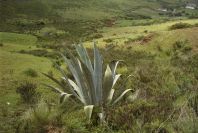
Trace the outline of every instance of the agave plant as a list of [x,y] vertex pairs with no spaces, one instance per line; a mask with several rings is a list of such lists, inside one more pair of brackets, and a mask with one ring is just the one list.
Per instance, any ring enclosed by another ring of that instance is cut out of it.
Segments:
[[[68,77],[65,71],[59,66],[58,65],[58,69],[62,74],[62,78],[69,86],[69,88],[64,85],[56,79],[50,76],[51,75],[43,74],[46,76],[51,79],[59,85],[59,88],[50,85],[46,85],[49,87],[60,94],[60,101],[62,102],[72,96],[73,96],[77,99],[84,105],[84,109],[85,113],[89,119],[89,121],[92,117],[94,107],[95,108],[100,108],[100,109],[97,113],[98,118],[100,118],[100,120],[104,120],[105,112],[104,113],[104,108],[108,107],[115,104],[127,93],[133,90],[131,89],[127,89],[120,93],[115,95],[115,91],[114,87],[119,78],[120,78],[121,74],[117,74],[116,71],[118,65],[120,61],[113,61],[109,64],[106,66],[106,70],[104,72],[103,69],[103,59],[96,45],[94,43],[94,57],[93,62],[92,64],[91,59],[83,45],[75,45],[76,50],[78,54],[79,58],[77,58],[72,55],[68,58],[65,55],[61,54],[65,62],[72,74],[74,78],[74,80],[68,78]],[[133,96],[137,97],[138,92],[137,90]]]

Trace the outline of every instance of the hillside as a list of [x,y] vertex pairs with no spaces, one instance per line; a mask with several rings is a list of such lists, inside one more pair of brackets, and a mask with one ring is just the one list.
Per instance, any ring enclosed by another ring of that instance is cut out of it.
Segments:
[[[170,31],[168,30],[170,26],[180,22],[184,23],[188,23],[193,25],[198,23],[197,19],[193,20],[186,20],[170,22],[159,24],[155,24],[151,26],[112,27],[104,28],[102,30],[103,38],[97,39],[95,40],[99,47],[105,58],[105,62],[116,59],[125,60],[127,67],[123,66],[117,70],[125,75],[123,76],[133,73],[135,77],[126,86],[134,88],[141,88],[144,92],[141,93],[150,93],[148,99],[144,97],[132,104],[135,108],[139,108],[143,107],[147,109],[151,109],[149,113],[158,109],[168,110],[167,112],[154,114],[147,117],[153,121],[158,121],[152,117],[160,117],[165,114],[165,118],[160,118],[161,123],[167,118],[173,109],[183,107],[181,103],[186,102],[187,97],[196,95],[197,76],[197,57],[198,47],[197,43],[198,39],[196,35],[198,30],[197,27]],[[56,95],[44,87],[42,83],[53,83],[43,76],[40,72],[50,73],[56,77],[60,76],[50,60],[57,58],[56,49],[42,48],[37,38],[31,35],[12,33],[0,32],[0,41],[2,45],[0,49],[0,64],[1,84],[0,103],[2,109],[0,117],[0,127],[3,131],[10,132],[17,130],[22,130],[24,125],[21,126],[18,119],[28,107],[28,105],[23,103],[16,90],[17,87],[24,82],[28,81],[37,84],[39,94],[41,94],[43,99],[50,99],[53,104],[57,104],[58,95]],[[86,128],[83,122],[86,118],[82,117],[82,110],[79,110],[72,113],[63,121],[65,125],[71,124],[67,132],[78,132],[88,132],[91,130]],[[191,117],[187,119],[186,116],[182,116],[188,120],[188,124],[185,123],[182,118],[178,119],[179,123],[172,123],[169,120],[164,127],[167,131],[171,129],[167,124],[173,124],[171,128],[179,126],[179,131],[185,131],[190,133],[197,129],[193,124]],[[137,130],[130,127],[117,120],[112,122],[116,124],[122,130],[127,126],[127,129]],[[118,118],[113,118],[113,120],[120,119],[120,113],[122,112],[118,107],[117,112],[114,112]],[[134,121],[129,112],[121,115],[131,118],[127,121]],[[92,42],[85,42],[86,48],[92,48]],[[122,105],[123,108],[128,108],[128,111],[136,111],[126,105]],[[149,133],[151,129],[154,130],[150,124],[149,131],[145,127],[142,129]],[[97,132],[98,129],[92,128],[91,132]],[[66,45],[67,48],[74,50],[71,46]],[[144,100],[146,100],[149,105],[144,105]],[[140,113],[142,115],[147,114],[148,111]],[[160,99],[163,96],[167,100]],[[33,127],[27,130],[32,130],[35,128]],[[75,123],[70,123],[71,119]],[[186,126],[181,126],[176,124],[181,124]],[[191,130],[187,130],[189,125]],[[175,100],[171,98],[175,96]],[[170,104],[167,108],[166,104]],[[79,124],[77,128],[75,124]],[[180,46],[175,48],[178,44]],[[70,109],[66,108],[68,112]]]
[[198,133],[198,32],[198,11],[196,5],[198,0],[0,0],[0,120],[0,133]]
[[[49,0],[1,0],[0,17],[1,17],[0,26],[1,31],[7,31],[21,33],[28,33],[35,34],[43,28],[52,28],[66,32],[63,36],[69,41],[78,41],[80,38],[85,40],[87,36],[91,36],[88,39],[92,38],[92,36],[98,36],[96,35],[91,35],[94,33],[101,27],[110,26],[114,25],[117,21],[124,20],[143,20],[163,18],[161,21],[171,19],[176,16],[181,17],[197,17],[197,10],[192,11],[185,9],[186,0],[137,0],[102,0],[98,1],[92,0],[74,0],[76,1],[68,0],[56,0],[58,1]],[[167,9],[167,12],[164,12],[158,9]],[[176,12],[172,11],[176,8]]]

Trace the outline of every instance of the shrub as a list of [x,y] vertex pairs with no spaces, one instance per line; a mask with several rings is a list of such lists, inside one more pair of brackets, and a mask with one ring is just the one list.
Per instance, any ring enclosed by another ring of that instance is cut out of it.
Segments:
[[[74,111],[70,113],[68,114],[70,115],[65,115],[61,118],[63,118],[64,126],[64,132],[71,133],[89,133],[88,130],[86,121],[86,117],[82,116],[85,115],[82,113],[85,113],[81,110],[77,111]],[[79,117],[80,115],[80,119]]]
[[[122,90],[116,92],[114,88],[117,81],[121,75],[116,73],[116,69],[120,61],[113,61],[107,66],[105,72],[103,69],[103,59],[95,44],[94,47],[94,62],[92,66],[91,59],[83,45],[76,45],[76,50],[80,58],[78,59],[71,55],[69,58],[64,55],[62,55],[65,62],[68,66],[75,80],[75,81],[69,79],[64,70],[58,66],[57,66],[62,74],[65,82],[69,85],[69,89],[63,84],[61,82],[47,74],[43,74],[51,79],[59,85],[62,89],[62,90],[50,85],[45,85],[52,89],[56,92],[60,93],[60,101],[62,102],[73,96],[81,102],[84,106],[84,110],[86,115],[89,120],[92,120],[93,124],[98,124],[99,120],[104,123],[105,117],[105,108],[114,105],[127,93],[132,91],[132,89]],[[136,98],[139,91],[136,91],[134,98]]]
[[181,22],[179,23],[174,24],[168,28],[171,30],[174,30],[179,29],[188,28],[192,26],[191,24]]
[[195,93],[193,97],[189,100],[189,104],[193,109],[197,117],[198,117],[198,92],[197,94]]
[[113,42],[113,39],[109,38],[107,39],[103,39],[104,42],[109,43]]
[[141,19],[139,20],[144,19],[151,19],[151,17],[147,15],[140,14],[133,12],[134,13],[130,12],[126,12],[125,14],[127,15],[124,16],[126,20],[136,20]]
[[42,28],[38,33],[36,33],[37,36],[43,39],[53,39],[62,38],[69,35],[69,33],[64,31],[65,30],[59,30],[53,27],[46,27]]
[[186,53],[192,50],[192,46],[188,43],[188,40],[182,40],[180,41],[176,41],[173,45],[173,49],[174,51],[178,51]]
[[105,44],[105,50],[108,51],[112,49],[118,45],[111,43],[109,44]]
[[89,40],[94,39],[98,39],[103,37],[104,36],[100,33],[97,33],[92,35],[88,38]]
[[38,49],[36,50],[30,50],[28,51],[24,50],[20,50],[19,53],[26,54],[28,54],[41,57],[47,57],[56,59],[59,55],[55,52],[49,52],[45,49]]
[[[182,98],[184,99],[180,100],[182,99],[180,98],[179,102],[180,104],[176,105],[179,106],[180,106],[180,113],[178,118],[177,121],[173,122],[173,124],[175,128],[178,132],[189,133],[193,133],[197,132],[198,126],[196,123],[198,123],[198,121],[197,112],[196,112],[198,108],[196,107],[198,107],[197,100],[198,96],[197,98],[197,92],[194,92],[189,95],[183,96]],[[181,100],[182,101],[183,101],[184,104],[181,104]]]
[[54,74],[52,70],[50,70],[46,73],[52,77],[54,76]]
[[3,47],[5,45],[2,43],[0,43],[0,47]]
[[150,133],[154,132],[159,128],[160,131],[163,130],[167,131],[167,129],[163,127],[159,127],[161,122],[167,118],[163,116],[165,115],[166,116],[170,115],[166,112],[160,111],[159,105],[153,102],[149,101],[141,100],[139,100],[132,104],[126,104],[122,106],[115,108],[107,115],[109,122],[113,130],[121,130],[127,132],[143,132]]
[[134,42],[143,40],[144,38],[144,36],[142,35],[140,35],[135,38],[130,38],[126,41],[123,43],[127,44],[130,44]]
[[46,50],[39,49],[35,50],[31,50],[27,51],[23,50],[19,51],[20,53],[25,54],[30,54],[36,56],[44,56],[49,52]]
[[58,132],[62,132],[62,125],[63,125],[61,117],[62,117],[62,113],[56,108],[50,108],[47,103],[42,100],[35,106],[37,107],[31,108],[27,111],[24,114],[21,118],[20,122],[17,129],[17,132],[24,133],[47,133],[54,132],[52,133]]
[[144,33],[148,33],[148,30],[144,30]]
[[197,19],[198,17],[198,13],[190,13],[192,14],[188,14],[188,18],[191,19]]
[[17,88],[16,91],[19,95],[20,93],[20,96],[24,103],[33,104],[31,103],[36,103],[38,100],[40,96],[40,94],[36,91],[37,89],[37,85],[33,83],[26,81],[25,83],[21,83]]
[[31,77],[37,77],[38,75],[38,74],[34,69],[30,68],[28,68],[28,69],[24,71],[24,74]]
[[194,26],[197,27],[198,27],[198,23],[195,23]]
[[157,50],[160,52],[164,51],[162,50],[164,49],[160,46],[162,45],[157,45]]

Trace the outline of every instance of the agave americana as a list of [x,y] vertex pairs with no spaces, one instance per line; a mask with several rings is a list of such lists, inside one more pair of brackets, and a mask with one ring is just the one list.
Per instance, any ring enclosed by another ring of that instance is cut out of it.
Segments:
[[[59,88],[50,85],[46,85],[50,88],[59,93],[60,93],[60,101],[62,102],[72,96],[73,96],[79,100],[84,106],[84,110],[86,115],[89,119],[89,121],[92,117],[94,107],[95,108],[100,108],[100,111],[96,113],[99,119],[100,117],[100,120],[104,120],[105,112],[104,113],[104,108],[108,107],[115,104],[127,93],[133,90],[127,89],[122,92],[119,94],[115,95],[115,91],[114,87],[119,78],[120,78],[121,74],[117,74],[116,71],[118,65],[120,61],[113,61],[109,64],[106,66],[106,70],[104,72],[103,69],[103,59],[96,45],[94,43],[94,55],[93,64],[91,61],[90,57],[87,52],[83,45],[79,44],[80,45],[75,45],[76,50],[78,54],[78,58],[74,57],[72,54],[70,58],[67,58],[65,55],[61,54],[64,60],[64,61],[68,67],[74,78],[74,80],[68,78],[68,77],[65,71],[59,66],[57,66],[63,77],[62,78],[69,86],[69,88],[67,87],[59,81],[51,76],[47,74],[43,74],[58,84]],[[133,94],[133,99],[136,97],[139,91],[136,91],[134,95]]]

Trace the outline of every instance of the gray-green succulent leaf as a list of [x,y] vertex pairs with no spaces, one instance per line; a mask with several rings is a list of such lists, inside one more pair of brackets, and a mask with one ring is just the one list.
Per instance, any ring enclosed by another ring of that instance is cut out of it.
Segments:
[[[44,74],[44,75],[52,80],[56,83],[62,88],[60,89],[49,85],[45,85],[48,87],[52,89],[52,90],[61,94],[61,102],[68,99],[69,97],[74,96],[84,105],[84,110],[86,115],[90,120],[93,110],[94,107],[104,106],[107,107],[111,105],[113,105],[120,101],[128,92],[132,92],[132,89],[128,89],[115,96],[116,89],[115,91],[114,87],[115,87],[117,82],[120,78],[122,74],[117,74],[116,71],[117,68],[119,63],[124,61],[113,61],[108,65],[107,66],[105,70],[103,70],[103,59],[96,45],[97,44],[94,44],[93,53],[94,54],[93,58],[93,62],[92,64],[91,59],[83,45],[80,44],[75,46],[76,50],[78,54],[78,58],[77,58],[72,55],[69,58],[62,54],[61,54],[63,59],[65,63],[68,67],[71,73],[74,78],[74,80],[68,78],[66,72],[59,66],[57,66],[58,70],[61,72],[63,81],[68,84],[69,88],[56,79],[50,76],[51,75]],[[101,112],[99,113],[103,113],[98,116],[102,119],[104,118],[104,114],[105,113]],[[133,98],[135,99],[137,94],[138,93],[134,93],[136,94]]]

